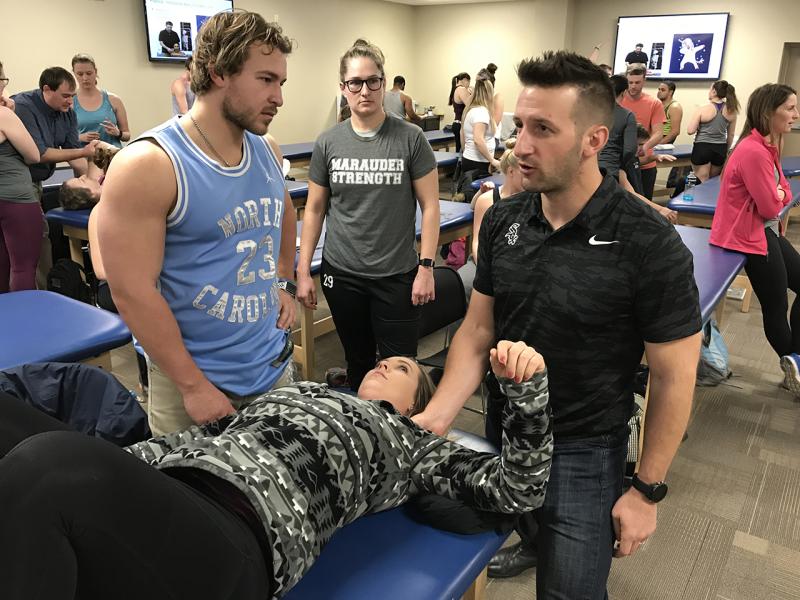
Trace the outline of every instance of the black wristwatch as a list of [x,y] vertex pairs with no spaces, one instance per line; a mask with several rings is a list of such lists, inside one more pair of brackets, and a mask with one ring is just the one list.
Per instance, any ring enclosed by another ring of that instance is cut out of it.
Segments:
[[297,289],[294,281],[286,279],[280,278],[277,281],[277,287],[287,292],[292,298],[296,298]]
[[632,478],[632,486],[646,497],[650,501],[654,503],[658,503],[666,497],[668,490],[667,484],[663,481],[657,482],[652,484],[648,484],[639,479],[638,474],[634,474]]
[[425,268],[432,268],[434,265],[434,260],[430,258],[420,258],[419,261],[419,266],[421,266]]

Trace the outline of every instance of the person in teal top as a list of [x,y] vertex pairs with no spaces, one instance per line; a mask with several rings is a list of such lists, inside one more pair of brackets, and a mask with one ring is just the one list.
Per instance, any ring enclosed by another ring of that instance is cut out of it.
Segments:
[[130,134],[126,110],[120,98],[114,94],[97,88],[97,68],[94,60],[89,54],[76,54],[72,59],[72,68],[78,83],[78,92],[74,99],[74,109],[78,120],[79,138],[83,145],[97,139],[121,148],[122,142],[130,139]]

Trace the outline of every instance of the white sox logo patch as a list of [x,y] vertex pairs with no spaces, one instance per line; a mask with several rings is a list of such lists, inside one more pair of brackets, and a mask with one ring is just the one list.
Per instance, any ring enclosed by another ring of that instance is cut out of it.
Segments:
[[509,228],[508,232],[505,235],[508,241],[508,245],[515,245],[518,239],[518,233],[519,223],[513,223]]

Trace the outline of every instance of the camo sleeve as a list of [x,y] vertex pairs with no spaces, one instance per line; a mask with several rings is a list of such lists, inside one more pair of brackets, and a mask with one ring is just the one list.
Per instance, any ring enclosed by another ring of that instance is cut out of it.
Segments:
[[417,445],[421,452],[412,471],[413,482],[420,493],[432,493],[462,501],[466,504],[482,510],[509,513],[521,513],[536,509],[543,503],[547,481],[549,477],[553,446],[547,375],[545,371],[536,374],[532,380],[518,384],[510,380],[500,380],[501,386],[508,399],[503,416],[503,445],[500,455],[474,452],[456,443],[425,432],[421,437]]

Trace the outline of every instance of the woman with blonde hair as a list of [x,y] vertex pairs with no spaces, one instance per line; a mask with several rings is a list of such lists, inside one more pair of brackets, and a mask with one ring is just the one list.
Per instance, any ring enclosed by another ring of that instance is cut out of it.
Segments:
[[740,108],[734,86],[724,80],[718,80],[711,85],[708,94],[709,103],[697,109],[688,124],[687,132],[690,136],[696,133],[691,159],[692,168],[701,183],[720,174],[733,140],[737,116]]
[[495,144],[495,123],[491,114],[493,103],[494,91],[492,83],[486,74],[479,74],[476,81],[472,97],[464,112],[461,134],[462,148],[462,172],[477,170],[479,174],[487,174],[493,169],[499,169],[499,161],[494,158]]
[[95,61],[90,55],[79,53],[72,58],[72,69],[78,84],[78,89],[74,101],[74,109],[78,120],[79,138],[83,145],[98,139],[115,146],[121,148],[121,142],[130,140],[130,134],[126,110],[122,101],[118,96],[105,90],[101,90],[97,86],[98,73]]

